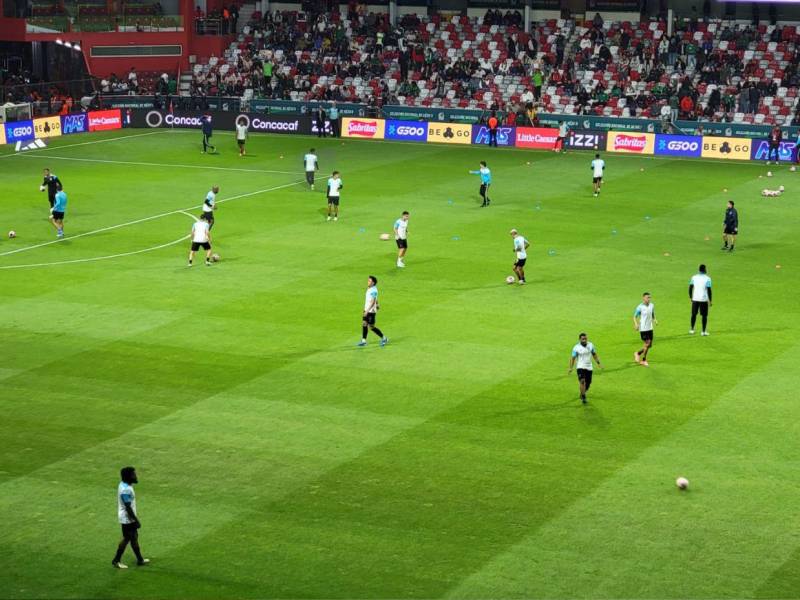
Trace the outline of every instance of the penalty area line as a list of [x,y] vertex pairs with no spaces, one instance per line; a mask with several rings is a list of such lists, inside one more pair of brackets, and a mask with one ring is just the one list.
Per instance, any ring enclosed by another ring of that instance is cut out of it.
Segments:
[[[118,229],[154,220],[168,216],[181,213],[185,214],[191,210],[197,210],[201,206],[193,206],[187,208],[179,209],[158,214],[115,225],[109,226],[75,235],[28,246],[0,253],[0,257],[7,256],[52,245]],[[290,183],[271,187],[222,199],[216,202],[219,204],[274,191],[301,184],[304,181],[297,181]],[[85,258],[75,261],[67,261],[70,262],[86,262]],[[16,268],[10,266],[1,268]]]

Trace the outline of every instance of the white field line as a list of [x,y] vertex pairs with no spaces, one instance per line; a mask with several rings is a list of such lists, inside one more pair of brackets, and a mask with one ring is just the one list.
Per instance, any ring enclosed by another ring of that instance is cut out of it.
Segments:
[[[129,226],[173,215],[200,208],[200,206],[194,206],[186,208],[170,211],[119,224],[106,227],[75,235],[28,246],[0,253],[0,257],[7,256],[63,242],[63,241],[72,240]],[[275,191],[303,183],[303,181],[297,181],[291,183],[280,185],[230,197],[218,201],[219,204],[268,192]]]
[[[61,145],[53,147],[49,147],[34,151],[34,154],[38,153],[53,149],[60,149],[87,145],[111,142],[152,135],[164,133],[170,130],[162,130],[146,133],[122,136],[117,137],[65,145]],[[0,159],[18,156],[32,156],[33,154],[19,153],[13,153],[0,156]]]
[[23,155],[27,158],[38,158],[48,160],[62,160],[84,162],[140,166],[172,168],[195,169],[225,171],[257,173],[276,174],[301,175],[302,173],[298,171],[286,171],[253,169],[199,165],[193,165],[162,163],[146,162],[123,161],[106,159],[93,159],[87,158],[46,155],[39,156],[33,153]]

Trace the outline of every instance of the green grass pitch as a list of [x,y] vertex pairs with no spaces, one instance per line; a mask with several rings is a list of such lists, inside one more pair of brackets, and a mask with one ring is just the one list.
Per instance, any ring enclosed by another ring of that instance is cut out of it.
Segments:
[[[1,156],[0,323],[0,598],[791,598],[800,595],[799,441],[797,379],[800,250],[796,242],[798,173],[762,165],[607,155],[606,184],[600,199],[591,197],[590,155],[253,135],[241,159],[230,134],[217,133],[220,155],[201,155],[198,132],[132,131],[60,138],[43,151]],[[119,572],[109,566],[118,538],[115,492],[120,466],[136,465],[142,548],[153,565]],[[206,191],[215,183],[222,189],[213,233],[220,264],[186,268],[186,235]],[[567,376],[569,352],[581,330],[587,331],[607,369],[596,374],[587,407],[580,406],[575,375]],[[700,262],[707,263],[715,290],[708,337],[689,336],[688,281]],[[640,343],[630,318],[644,290],[652,292],[659,324],[648,370],[633,364]],[[382,307],[378,320],[391,344],[358,348],[365,282],[369,273],[378,276]],[[67,239],[55,244],[45,194],[37,192],[44,166],[59,174],[68,193]],[[528,286],[509,286],[512,226],[529,239]],[[403,209],[411,212],[406,270],[395,268],[395,243],[379,241]],[[721,224],[727,198],[736,199],[742,232],[734,255],[720,253]],[[325,222],[324,180],[335,167],[344,183],[340,222]],[[312,144],[319,150],[322,184],[312,193],[302,183],[302,156]],[[493,170],[492,207],[479,209],[477,163],[485,158]],[[780,198],[760,198],[766,186],[788,188]],[[689,477],[689,491],[675,489],[677,476]]]

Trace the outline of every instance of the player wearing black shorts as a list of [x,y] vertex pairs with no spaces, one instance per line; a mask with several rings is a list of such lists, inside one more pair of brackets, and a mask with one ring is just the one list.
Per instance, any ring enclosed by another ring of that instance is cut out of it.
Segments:
[[658,322],[655,318],[654,305],[651,301],[651,296],[649,292],[645,292],[642,297],[642,302],[637,306],[633,315],[633,319],[634,329],[639,331],[641,339],[643,343],[643,348],[634,353],[635,362],[646,367],[650,366],[647,360],[648,353],[652,346],[654,327]]
[[359,348],[367,345],[367,335],[370,330],[381,338],[380,345],[384,346],[388,343],[388,339],[376,325],[376,318],[379,307],[378,299],[377,278],[374,276],[368,276],[368,286],[366,292],[364,310],[362,316],[362,336],[361,340],[358,344]]
[[738,214],[734,202],[729,200],[727,204],[727,208],[725,213],[723,227],[723,240],[724,244],[721,250],[726,251],[733,252],[738,232]]
[[338,221],[340,197],[340,190],[344,187],[338,171],[333,171],[331,178],[328,179],[327,186],[327,193],[328,209],[327,220]]
[[568,374],[570,374],[577,363],[577,373],[579,384],[580,398],[583,404],[587,403],[586,395],[592,383],[593,368],[592,363],[593,360],[601,370],[603,368],[593,345],[589,340],[586,333],[579,333],[579,342],[572,348]]
[[408,246],[407,236],[408,222],[410,216],[408,211],[403,211],[401,217],[395,221],[394,229],[396,244],[398,248],[397,267],[401,268],[405,268],[404,259]]
[[56,175],[51,173],[49,169],[45,167],[44,172],[44,178],[40,188],[41,192],[47,191],[50,208],[52,209],[55,202],[56,193],[63,190],[63,187],[62,183]]
[[188,266],[191,267],[193,263],[193,259],[196,252],[201,249],[206,250],[205,266],[211,266],[211,252],[212,254],[211,240],[210,225],[208,221],[209,213],[204,212],[201,216],[199,220],[194,223],[191,230],[191,245],[188,262]]

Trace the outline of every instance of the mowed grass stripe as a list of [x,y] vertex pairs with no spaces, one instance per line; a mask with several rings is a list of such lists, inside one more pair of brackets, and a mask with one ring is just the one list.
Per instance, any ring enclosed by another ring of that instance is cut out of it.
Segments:
[[[592,493],[576,498],[560,515],[493,560],[451,591],[450,597],[528,597],[532,595],[552,597],[683,597],[698,598],[753,597],[763,581],[800,546],[796,520],[774,520],[791,500],[798,469],[783,458],[797,451],[797,425],[786,426],[792,412],[791,385],[782,375],[791,368],[797,345],[781,350],[774,360],[717,398],[706,410],[628,463]],[[673,486],[675,476],[688,475],[691,485],[689,492],[681,493]]]

